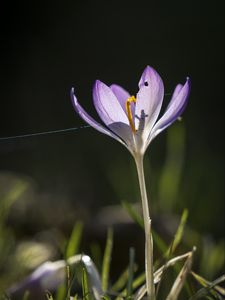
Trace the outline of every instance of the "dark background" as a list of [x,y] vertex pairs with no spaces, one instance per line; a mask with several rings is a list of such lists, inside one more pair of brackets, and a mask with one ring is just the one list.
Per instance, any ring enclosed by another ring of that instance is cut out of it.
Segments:
[[[224,8],[223,1],[96,1],[69,1],[51,1],[9,2],[6,7],[2,7],[0,74],[0,97],[1,101],[0,118],[0,136],[4,137],[81,126],[85,124],[74,112],[69,97],[70,88],[74,85],[79,100],[90,113],[95,116],[92,104],[92,87],[95,79],[99,79],[107,84],[119,83],[133,94],[137,93],[137,84],[140,76],[146,65],[151,65],[158,71],[164,81],[166,93],[170,94],[177,83],[185,81],[186,76],[191,77],[192,87],[189,103],[182,122],[175,125],[185,131],[182,170],[180,176],[178,193],[169,212],[179,214],[186,206],[189,210],[189,225],[200,233],[209,235],[216,239],[222,238],[224,231],[224,144],[223,140],[224,132]],[[0,182],[3,188],[16,178],[22,178],[30,182],[33,192],[26,203],[24,210],[17,209],[11,223],[15,224],[20,236],[31,234],[53,226],[61,229],[65,226],[70,227],[79,217],[87,222],[96,216],[99,207],[110,204],[119,204],[121,200],[138,201],[139,196],[134,166],[129,154],[120,144],[90,128],[85,128],[69,133],[26,138],[8,141],[0,141],[0,162],[1,178],[8,178]],[[168,129],[151,144],[146,154],[146,169],[150,169],[151,176],[147,178],[153,210],[153,224],[165,212],[167,206],[160,197],[158,182],[163,171],[167,150],[166,145],[167,135],[173,129]],[[169,97],[165,96],[165,103],[169,102]]]

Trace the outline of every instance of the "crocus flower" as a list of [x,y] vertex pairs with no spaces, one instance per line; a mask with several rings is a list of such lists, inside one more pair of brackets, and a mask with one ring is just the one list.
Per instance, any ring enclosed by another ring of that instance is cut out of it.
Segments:
[[131,96],[127,91],[118,85],[114,84],[109,86],[98,80],[95,82],[93,90],[93,100],[95,108],[104,125],[101,124],[92,118],[83,108],[79,103],[74,93],[74,89],[71,90],[71,97],[74,108],[84,121],[94,128],[103,133],[112,137],[124,145],[134,156],[138,155],[143,155],[151,141],[161,132],[175,121],[182,113],[186,105],[190,89],[190,81],[188,77],[184,85],[178,84],[175,89],[169,104],[161,118],[158,119],[163,101],[164,93],[164,87],[163,82],[158,73],[151,67],[147,65],[139,81],[139,90],[135,96]]
[[66,267],[69,265],[70,269],[77,268],[81,265],[85,267],[93,294],[96,300],[100,300],[103,293],[101,286],[101,282],[100,277],[95,265],[89,256],[83,255],[77,254],[79,255],[72,256],[66,260],[60,260],[53,262],[48,261],[42,264],[27,277],[24,280],[8,289],[7,293],[11,299],[24,299],[24,295],[27,290],[29,293],[29,299],[36,299],[34,300],[46,299],[46,291],[56,291],[65,281],[67,274]]
[[159,119],[159,116],[162,105],[164,94],[164,86],[162,80],[156,71],[147,65],[139,81],[139,90],[135,96],[130,95],[128,92],[118,85],[113,84],[109,87],[99,80],[96,81],[93,90],[93,99],[96,110],[103,124],[96,121],[85,111],[79,103],[74,93],[74,89],[71,90],[71,98],[75,109],[84,121],[99,131],[110,136],[120,142],[130,151],[134,158],[136,164],[141,195],[145,234],[145,265],[146,287],[148,299],[155,300],[154,274],[153,261],[153,244],[151,234],[151,221],[148,203],[143,164],[144,153],[151,142],[156,136],[175,121],[184,111],[187,101],[190,89],[190,82],[188,77],[184,85],[178,84],[173,92],[172,97],[163,115]]

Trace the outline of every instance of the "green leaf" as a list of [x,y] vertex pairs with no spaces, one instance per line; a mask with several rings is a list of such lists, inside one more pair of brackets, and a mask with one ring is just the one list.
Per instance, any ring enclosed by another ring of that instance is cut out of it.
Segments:
[[176,232],[172,246],[172,253],[174,253],[174,251],[175,251],[177,247],[180,243],[183,237],[184,229],[187,221],[188,215],[188,211],[189,210],[185,209],[184,210],[181,217],[180,223]]
[[91,300],[89,289],[88,284],[87,273],[85,268],[83,268],[82,271],[82,291],[83,299],[86,300]]
[[141,274],[136,278],[134,280],[132,285],[133,289],[135,289],[139,287],[139,286],[145,282],[145,272],[144,272]]
[[184,210],[181,217],[179,225],[176,232],[173,240],[171,244],[167,250],[165,256],[167,258],[171,256],[171,254],[173,254],[180,243],[182,239],[184,231],[185,226],[187,221],[188,215],[188,211],[189,210],[185,209]]
[[111,289],[113,292],[117,292],[123,288],[126,284],[128,279],[128,268],[126,268],[118,278],[114,284],[113,285]]
[[23,296],[23,299],[21,300],[28,300],[29,298],[30,292],[28,291],[26,291]]
[[[134,222],[138,225],[144,230],[144,223],[143,218],[134,208],[130,203],[126,201],[122,201],[122,205]],[[163,253],[165,253],[168,248],[168,247],[166,244],[156,232],[152,228],[152,232],[153,240],[159,250]]]
[[207,242],[209,241],[203,241],[203,249],[201,257],[200,269],[201,271],[200,273],[204,274],[211,279],[215,277],[216,274],[219,274],[220,270],[222,270],[224,265],[225,259],[225,254],[224,252],[225,244],[224,240],[220,240],[215,243],[215,241]]
[[56,300],[64,300],[66,298],[67,290],[66,292],[66,287],[67,286],[64,285],[60,286],[57,290],[56,296]]
[[[218,287],[221,288],[217,285],[225,281],[225,275],[222,275],[222,276],[215,280],[216,281],[211,282],[209,286],[201,288],[202,289],[198,290],[196,294],[189,298],[189,300],[194,300],[201,299],[203,297],[209,296],[211,291],[214,287],[215,290],[217,286]],[[217,299],[221,299],[225,298],[222,296],[222,298],[218,292],[217,295]]]
[[110,265],[112,252],[113,242],[113,232],[112,228],[109,228],[107,234],[107,238],[106,245],[103,258],[102,273],[102,286],[103,292],[106,292],[108,288],[109,279]]
[[186,278],[189,273],[190,273],[192,265],[193,257],[193,252],[192,252],[185,262],[184,265],[178,275],[166,299],[167,300],[177,300],[180,293],[185,283]]
[[168,211],[166,212],[172,211],[176,204],[178,199],[181,177],[183,169],[184,159],[185,132],[185,129],[182,123],[177,123],[171,127],[167,134],[166,156],[165,163],[158,182],[159,199],[159,203],[161,210]]
[[78,253],[79,249],[80,243],[83,227],[83,223],[81,222],[77,222],[74,227],[73,229],[69,240],[68,243],[65,256],[66,258],[67,259],[72,256]]
[[151,232],[152,230],[153,241],[155,245],[156,243],[157,248],[159,249],[162,254],[163,254],[167,251],[168,247],[168,246],[159,235],[156,231],[152,229]]
[[0,291],[1,298],[0,299],[3,300],[11,300],[7,294],[1,290]]
[[94,261],[97,268],[100,269],[101,269],[102,263],[102,258],[103,256],[101,248],[99,244],[97,243],[92,243],[90,246],[91,256],[93,260]]
[[[145,282],[145,272],[143,272],[143,273],[138,276],[138,277],[133,280],[132,285],[132,289],[134,290],[136,289]],[[119,300],[119,298],[127,296],[126,295],[126,289],[125,289],[120,293],[119,297],[120,296],[117,300]],[[144,286],[145,292],[146,290]]]
[[134,269],[135,251],[134,248],[131,247],[129,250],[129,273],[127,287],[127,296],[129,300],[129,297],[131,297],[133,289],[132,286],[133,283]]
[[212,284],[213,283],[207,280],[201,276],[192,271],[191,273],[193,277],[194,277],[196,281],[204,287],[206,288],[210,288],[210,292],[212,295],[216,297],[217,293],[221,294],[225,299],[225,289],[217,285],[212,288],[214,289],[211,289],[210,287]]
[[49,291],[47,291],[46,296],[47,300],[54,300],[53,297]]
[[143,230],[144,228],[144,222],[142,217],[133,207],[130,203],[126,201],[122,201],[122,205],[123,207],[127,212],[135,223],[139,225]]
[[[173,267],[176,263],[188,258],[192,253],[195,249],[195,247],[192,252],[188,252],[186,253],[173,258],[168,261],[154,272],[154,282],[155,284],[159,284],[161,281],[164,273],[168,268]],[[147,290],[146,291],[146,286],[145,284],[141,286],[137,292],[135,298],[133,299],[137,300],[142,299]],[[145,273],[144,273],[140,275],[140,278],[138,278],[139,282],[138,281],[139,285],[138,286],[143,283],[145,282]],[[134,280],[133,284],[133,288],[136,284],[136,280]]]
[[0,200],[0,223],[2,223],[3,224],[9,213],[11,207],[28,188],[28,183],[21,180],[18,180],[8,193],[2,198]]
[[70,268],[67,264],[66,268],[67,280],[67,300],[70,300],[71,283],[71,279]]

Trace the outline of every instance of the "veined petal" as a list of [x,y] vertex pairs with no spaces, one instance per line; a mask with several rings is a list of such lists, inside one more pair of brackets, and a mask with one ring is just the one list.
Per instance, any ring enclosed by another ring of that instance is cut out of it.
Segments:
[[132,153],[132,152],[135,148],[135,144],[134,140],[135,138],[130,127],[131,126],[120,122],[116,122],[114,123],[108,125],[108,126],[110,130],[118,134],[125,143],[129,151]]
[[149,143],[162,131],[174,122],[183,112],[186,106],[188,98],[190,91],[190,80],[188,77],[184,85],[178,84],[175,89],[170,102],[164,114],[156,123],[153,128],[149,138]]
[[[110,88],[103,83],[101,81],[97,80],[94,86],[93,93],[94,104],[99,116],[106,125],[108,127],[118,136],[128,144],[130,141],[130,135],[125,134],[123,133],[128,131],[122,127],[128,128],[129,124],[128,118],[121,106],[120,103]],[[118,124],[120,126],[114,126],[114,124]]]
[[109,130],[93,119],[82,107],[79,103],[74,93],[74,88],[72,88],[71,91],[70,96],[71,94],[71,99],[73,106],[75,110],[85,122],[89,124],[90,126],[94,128],[100,132],[105,134],[115,139],[120,142],[124,145],[126,146],[123,140],[122,141],[119,137]]
[[150,132],[159,115],[162,104],[164,93],[164,86],[161,78],[157,72],[151,67],[147,66],[143,73],[139,82],[139,86],[140,90],[137,94],[137,97],[135,113],[135,126],[137,130],[143,130],[143,140],[145,141],[149,135]]
[[[128,98],[132,97],[131,96],[125,89],[120,86],[116,84],[112,84],[110,87],[113,92],[117,98],[120,104],[126,115],[127,115],[126,105]],[[135,106],[136,106],[134,102],[131,102],[130,104],[131,112],[133,117],[133,121],[135,118]]]
[[128,119],[119,102],[114,94],[110,88],[102,82],[98,80],[95,83],[93,90],[93,95],[94,105],[97,111],[99,116],[102,120],[107,126],[112,123],[117,122],[121,122],[127,124],[128,124]]
[[126,113],[126,103],[127,99],[131,96],[130,95],[125,89],[120,86],[116,84],[112,84],[110,87],[114,94],[118,100],[121,106],[125,113]]
[[177,96],[183,87],[183,85],[181,84],[177,84],[177,86],[176,86],[172,95],[172,97],[168,105],[166,110],[168,110],[170,106],[173,102],[173,101]]

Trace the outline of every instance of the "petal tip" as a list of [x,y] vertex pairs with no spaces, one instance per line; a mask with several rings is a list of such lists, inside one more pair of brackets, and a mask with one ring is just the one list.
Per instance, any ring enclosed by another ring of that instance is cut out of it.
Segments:
[[185,85],[187,85],[188,92],[188,96],[189,96],[191,87],[191,82],[190,77],[186,77],[186,81]]
[[143,73],[143,77],[150,76],[150,75],[152,72],[152,71],[156,72],[155,71],[151,66],[147,65],[144,70]]
[[71,97],[74,96],[74,88],[73,86],[70,90],[70,95]]
[[73,86],[70,91],[70,96],[72,104],[75,110],[77,111],[77,107],[78,103],[77,97],[75,95],[75,90]]
[[97,81],[96,79],[93,86],[93,90],[95,91],[99,91],[97,90],[101,89],[101,86],[102,88],[105,84],[101,81],[97,79]]
[[158,74],[156,70],[152,67],[149,65],[147,65],[146,68],[145,68],[143,73],[150,74],[153,72],[154,73]]
[[150,82],[153,82],[159,85],[163,88],[163,83],[161,78],[157,71],[152,67],[148,65],[147,65],[144,70],[142,74],[138,84],[140,89],[143,85],[148,86]]
[[190,86],[191,80],[189,76],[186,77],[186,81]]
[[97,86],[102,85],[100,84],[104,84],[98,79],[96,80],[95,81],[94,85]]

